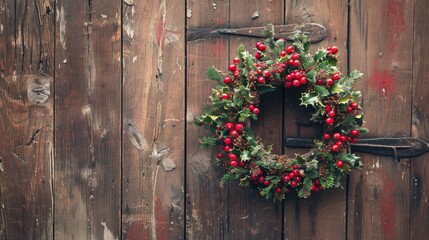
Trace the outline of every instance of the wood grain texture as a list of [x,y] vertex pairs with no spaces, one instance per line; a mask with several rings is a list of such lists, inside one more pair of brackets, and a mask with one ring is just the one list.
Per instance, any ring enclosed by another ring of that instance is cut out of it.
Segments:
[[133,1],[133,5],[124,2],[123,49],[123,119],[123,175],[122,184],[123,208],[122,223],[123,239],[183,239],[185,223],[184,212],[184,158],[185,78],[184,53],[185,6],[185,1],[160,0],[158,1]]
[[[429,21],[429,12],[426,1],[416,0],[414,5],[413,64],[413,77],[412,116],[412,127],[411,136],[423,139],[427,142],[429,141],[429,107],[428,103],[429,89],[429,67],[429,60],[427,57],[429,53],[429,33],[427,25]],[[429,156],[427,152],[426,154],[412,160],[412,189],[410,192],[411,197],[410,210],[410,239],[425,239],[429,234],[429,206],[428,202],[429,188]]]
[[[343,189],[332,189],[314,194],[308,199],[298,199],[295,195],[286,199],[284,207],[284,235],[285,239],[345,239],[346,235],[346,191]],[[322,47],[326,47],[336,45],[341,50],[337,55],[340,60],[339,67],[343,73],[347,73],[347,26],[348,6],[346,1],[337,0],[323,1],[292,1],[286,0],[286,23],[308,23],[313,22],[323,25],[327,30],[328,35],[325,40],[317,44],[312,45],[310,51],[313,52]],[[321,131],[319,126],[309,123],[311,110],[299,106],[299,101],[300,93],[292,89],[286,91],[285,106],[285,133],[286,137],[297,137],[310,138],[321,137]],[[290,157],[297,153],[304,153],[309,150],[289,148],[285,151]],[[345,187],[345,180],[343,186]]]
[[94,0],[85,2],[59,0],[56,4],[56,29],[55,114],[55,182],[54,186],[55,212],[55,239],[119,239],[121,231],[120,209],[121,195],[121,40],[121,1]]
[[[281,239],[282,233],[282,206],[281,202],[268,201],[261,197],[258,192],[250,191],[249,188],[240,187],[238,181],[230,181],[228,185],[229,191],[228,201],[229,203],[228,212],[229,226],[226,237],[228,239]],[[283,1],[261,1],[230,1],[230,26],[234,28],[245,27],[259,27],[270,22],[276,25],[280,25],[284,23],[284,5]],[[279,88],[278,90],[262,97],[260,106],[261,112],[257,121],[253,122],[252,128],[255,129],[256,133],[262,140],[266,146],[273,144],[273,153],[282,154],[282,109],[283,105],[282,98],[283,89]],[[236,48],[242,43],[250,53],[256,52],[255,43],[263,39],[230,36],[229,62],[220,67],[226,71],[228,66],[232,61],[233,57],[237,56]],[[260,17],[252,19],[252,15],[257,12]]]
[[52,9],[54,1],[45,0],[27,1],[19,1],[1,0],[0,6],[0,134],[0,239],[53,239],[53,222],[52,175],[51,168],[53,164],[53,108],[52,93],[54,63],[54,17]]
[[[359,69],[367,75],[355,87],[363,92],[363,104],[365,115],[366,127],[370,129],[370,133],[365,137],[393,137],[410,136],[412,92],[412,55],[409,50],[413,48],[413,1],[404,1],[385,0],[377,2],[367,1],[352,1],[350,14],[350,69]],[[356,171],[351,175],[349,188],[348,239],[409,239],[409,219],[411,180],[409,159],[402,159],[399,163],[393,158],[362,154],[364,166],[363,171]]]
[[[221,172],[215,163],[216,150],[202,149],[198,143],[198,139],[209,133],[202,128],[195,126],[192,122],[195,116],[202,113],[203,103],[208,102],[211,88],[215,86],[215,82],[207,79],[206,71],[209,66],[221,67],[227,66],[228,58],[228,40],[223,38],[215,38],[217,39],[201,40],[187,42],[187,63],[186,70],[187,92],[186,163],[186,239],[225,239],[225,233],[228,229],[228,220],[227,215],[228,209],[227,186],[220,184]],[[214,1],[195,1],[188,1],[187,7],[188,11],[192,10],[192,16],[188,15],[187,24],[188,28],[196,28],[219,27],[228,25],[229,11],[229,1],[217,1],[214,5]]]

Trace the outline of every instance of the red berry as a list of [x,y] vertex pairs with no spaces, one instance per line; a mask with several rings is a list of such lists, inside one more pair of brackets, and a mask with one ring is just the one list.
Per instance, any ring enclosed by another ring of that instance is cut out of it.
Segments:
[[317,192],[317,188],[315,184],[314,183],[311,187],[311,191],[315,192],[316,190]]
[[222,153],[218,153],[217,158],[220,158],[218,159],[223,158],[224,155]]
[[231,161],[236,161],[237,159],[237,155],[233,153],[229,153],[231,154],[228,154],[228,158],[229,157]]
[[301,83],[300,82],[299,80],[293,80],[292,85],[295,87],[299,87]]
[[294,170],[299,168],[298,165],[293,165],[293,168]]
[[238,163],[237,161],[231,161],[230,164],[231,167],[237,167]]
[[298,60],[293,60],[293,66],[295,67],[299,67],[300,63],[300,61]]
[[261,42],[256,42],[255,47],[258,48],[260,44],[264,44]]
[[226,130],[230,130],[229,131],[234,129],[234,123],[232,122],[227,122],[225,125]]
[[349,113],[353,111],[352,107],[347,107],[347,112]]
[[255,106],[251,104],[249,105],[248,106],[249,110],[253,112],[253,111],[255,108]]
[[341,134],[336,132],[336,133],[333,134],[333,136],[334,140],[338,141],[341,140]]
[[295,188],[296,186],[297,188],[297,182],[293,181],[292,181],[290,185]]
[[287,52],[285,51],[281,51],[280,54],[281,57],[285,57],[287,54]]
[[290,57],[294,60],[299,60],[300,54],[299,53],[295,53]]
[[233,72],[236,70],[236,65],[235,64],[231,64],[229,67],[229,70]]
[[336,165],[338,168],[342,168],[344,166],[344,162],[340,160],[337,160]]
[[257,174],[258,176],[263,174],[263,172],[260,168],[257,172]]
[[286,75],[286,81],[292,81],[294,77],[290,74]]
[[230,77],[225,77],[224,79],[224,83],[227,84],[233,83],[232,82],[232,78]]
[[331,78],[333,78],[331,79],[335,81],[340,79],[340,73],[337,72],[333,74]]
[[296,182],[300,182],[301,180],[301,178],[300,177],[296,177],[295,180]]
[[260,113],[260,109],[258,108],[254,108],[253,113],[257,115]]
[[240,71],[238,70],[236,70],[236,72],[235,70],[233,74],[236,79],[240,77],[239,76]]
[[294,171],[293,172],[296,177],[299,177],[301,174],[299,170],[298,169],[294,169]]
[[327,79],[326,82],[328,86],[329,86],[333,85],[334,81],[331,79]]
[[307,77],[302,77],[300,80],[301,85],[302,84],[306,84],[308,80]]
[[264,185],[268,187],[269,186],[271,182],[267,180],[265,180],[264,183]]
[[355,130],[351,130],[351,135],[355,136],[353,137],[358,137],[360,134],[359,130],[357,130],[353,129]]
[[339,146],[335,144],[333,146],[332,144],[331,151],[336,152],[339,150]]
[[263,74],[265,78],[269,78],[271,76],[271,72],[267,70],[265,70],[261,73]]
[[282,182],[288,183],[290,181],[290,177],[288,175],[284,175],[286,176],[283,176],[282,180],[284,181]]
[[265,179],[262,175],[258,180],[260,183],[264,183]]
[[233,138],[237,138],[239,135],[238,131],[234,130],[231,130],[230,132],[230,136]]
[[301,72],[297,71],[299,72],[295,72],[294,77],[294,78],[299,80],[302,76]]
[[323,85],[324,85],[324,80],[322,79],[318,79],[316,82],[316,84],[320,86]]
[[276,193],[278,193],[278,194],[282,193],[282,188],[278,187],[280,188],[276,188]]
[[345,136],[341,136],[341,141],[343,142],[347,142],[347,137]]
[[341,141],[337,141],[335,144],[339,146],[340,146],[344,143]]
[[233,63],[237,65],[238,64],[240,63],[240,59],[237,57],[236,56],[233,60]]
[[244,131],[244,125],[241,123],[237,123],[235,126],[235,130],[239,132],[240,133]]
[[223,93],[221,96],[222,99],[229,99],[229,97],[230,97],[228,93]]
[[255,54],[255,58],[259,60],[261,59],[263,55],[262,54],[261,52],[256,52]]
[[317,187],[318,185],[319,187],[320,183],[319,179],[315,179],[314,182]]
[[351,104],[350,102],[350,107],[354,110],[358,108],[358,104],[356,102],[352,102]]
[[290,88],[292,86],[292,82],[288,81],[290,82],[285,82],[284,84],[286,88]]
[[332,118],[326,118],[325,123],[328,125],[332,125],[334,123],[334,119]]
[[330,48],[330,52],[331,54],[335,54],[338,53],[338,47],[336,46],[331,46]]
[[328,112],[331,110],[331,106],[330,105],[326,105],[325,107],[325,111]]
[[290,179],[293,179],[295,176],[296,175],[292,172],[291,171],[288,175]]
[[336,115],[335,111],[331,110],[332,111],[329,111],[327,115],[332,118]]
[[253,181],[256,181],[257,179],[257,175],[251,175],[250,179]]
[[233,141],[231,138],[225,138],[224,143],[226,145],[231,145]]
[[224,149],[226,152],[230,152],[232,148],[232,147],[227,145],[227,146],[224,147]]
[[289,46],[286,48],[286,52],[289,54],[293,53],[295,49],[294,50],[294,46]]
[[265,82],[265,78],[262,76],[261,76],[257,78],[257,82],[260,84],[264,84]]
[[263,43],[259,43],[261,44],[257,45],[257,49],[261,51],[265,51],[266,49],[266,45]]
[[246,162],[242,161],[241,160],[239,164],[241,167],[245,167],[246,166]]
[[325,133],[323,137],[325,140],[329,140],[331,138],[330,134],[326,133]]

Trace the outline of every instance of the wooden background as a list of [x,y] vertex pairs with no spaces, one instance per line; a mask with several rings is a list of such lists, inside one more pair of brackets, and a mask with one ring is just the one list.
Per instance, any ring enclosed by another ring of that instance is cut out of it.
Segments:
[[[205,71],[210,66],[226,69],[240,41],[251,49],[256,39],[237,37],[203,38],[203,31],[218,28],[261,26],[266,23],[282,24],[312,22],[324,25],[328,31],[328,38],[313,48],[335,45],[340,46],[341,69],[345,72],[358,68],[366,75],[355,87],[363,92],[363,104],[366,115],[366,126],[372,131],[366,137],[392,137],[413,136],[429,141],[429,26],[429,11],[425,0],[328,0],[324,1],[302,0],[181,0],[94,0],[82,1],[52,0],[0,0],[0,239],[388,239],[427,239],[429,235],[429,154],[413,159],[399,159],[363,154],[365,167],[344,180],[344,188],[326,191],[306,200],[291,197],[280,203],[266,201],[234,182],[220,185],[219,180],[222,173],[213,162],[213,152],[199,148],[197,139],[206,133],[190,123],[200,111],[214,83],[206,80]],[[264,141],[274,143],[274,151],[292,153],[300,150],[283,148],[283,137],[312,137],[315,130],[299,123],[308,117],[298,108],[293,96],[287,96],[282,89],[264,99],[261,118],[256,125],[257,131]],[[190,30],[199,33],[200,39],[186,39]],[[260,14],[257,19],[250,18],[256,10]]]

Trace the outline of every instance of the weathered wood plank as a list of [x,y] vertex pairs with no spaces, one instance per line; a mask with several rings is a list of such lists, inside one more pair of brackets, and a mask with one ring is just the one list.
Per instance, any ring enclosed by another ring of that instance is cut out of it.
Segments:
[[[281,239],[282,233],[282,206],[281,202],[268,201],[261,197],[258,192],[254,192],[247,188],[240,187],[238,181],[232,181],[228,184],[229,192],[229,213],[228,211],[229,226],[226,237],[228,239]],[[261,27],[268,23],[279,25],[284,23],[284,5],[283,1],[261,1],[230,1],[230,25],[235,28],[246,27]],[[253,123],[252,127],[263,141],[266,146],[273,144],[273,153],[282,154],[282,104],[283,89],[279,88],[276,92],[261,97],[261,113],[259,119]],[[250,53],[256,52],[255,43],[263,39],[253,38],[230,36],[229,63],[232,63],[232,58],[237,55],[236,50],[238,46],[242,43]],[[220,67],[227,70],[228,63]]]
[[21,1],[1,0],[0,6],[0,141],[0,239],[53,239],[53,233],[52,226],[53,222],[52,175],[51,168],[53,164],[53,110],[52,91],[54,64],[54,17],[52,9],[54,0]]
[[[427,23],[429,22],[429,10],[427,7],[427,2],[422,0],[416,0],[414,4],[414,29],[413,52],[413,77],[412,116],[412,128],[411,135],[429,141],[429,107],[428,103],[429,89],[429,60],[427,56],[429,55],[429,31]],[[412,161],[412,183],[410,209],[410,239],[425,239],[429,234],[429,206],[428,202],[429,188],[429,154],[427,153]]]
[[[284,237],[288,239],[345,239],[346,231],[345,217],[346,205],[346,191],[342,189],[332,189],[312,195],[309,199],[299,199],[295,196],[286,199],[284,209]],[[336,45],[341,49],[337,56],[341,59],[339,66],[343,73],[347,73],[347,18],[348,8],[347,1],[336,0],[324,1],[292,1],[286,0],[286,23],[306,23],[313,22],[323,25],[327,29],[328,35],[325,40],[311,47],[311,51],[315,52],[318,48]],[[321,136],[321,132],[320,127],[313,125],[308,125],[310,116],[310,111],[298,106],[300,94],[292,89],[286,91],[285,106],[285,133],[286,137],[297,137],[313,138]],[[285,150],[289,156],[293,156],[295,152],[303,153],[307,150],[289,148]]]
[[121,1],[98,0],[84,2],[58,0],[56,4],[56,46],[55,57],[56,61],[55,108],[55,182],[54,186],[55,212],[55,237],[59,239],[119,239],[121,231],[121,217],[120,213],[121,191],[121,39]]
[[185,223],[184,212],[184,159],[185,77],[184,54],[185,1],[162,0],[152,1],[135,0],[132,5],[124,1],[123,10],[123,92],[123,176],[122,180],[123,212],[122,218],[123,224],[123,239],[183,239]]
[[[370,130],[368,137],[409,136],[411,131],[411,108],[412,56],[410,52],[413,47],[413,1],[409,0],[402,1],[385,0],[381,1],[352,1],[350,14],[350,69],[359,69],[366,74],[361,82],[357,84],[356,88],[362,90],[366,125]],[[348,239],[409,239],[409,220],[411,180],[409,159],[401,159],[400,164],[393,158],[362,154],[364,166],[363,171],[356,171],[351,175],[349,188]]]
[[[222,38],[202,40],[187,42],[187,62],[186,71],[187,97],[186,158],[186,239],[225,239],[225,233],[228,229],[228,222],[227,187],[220,185],[221,172],[215,163],[215,156],[217,152],[203,149],[199,146],[198,139],[208,133],[200,127],[196,127],[192,123],[194,116],[202,113],[203,103],[208,101],[208,97],[211,92],[211,88],[215,86],[215,82],[207,80],[206,71],[208,67],[213,66],[220,68],[226,66],[228,62],[228,40]],[[203,28],[228,26],[229,10],[229,1],[189,0],[187,6],[187,28]]]

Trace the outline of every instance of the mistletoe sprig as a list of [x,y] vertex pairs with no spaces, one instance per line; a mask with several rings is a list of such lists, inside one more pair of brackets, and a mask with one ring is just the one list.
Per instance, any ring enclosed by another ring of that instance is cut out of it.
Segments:
[[[311,193],[341,185],[341,177],[355,168],[360,168],[362,164],[359,157],[351,153],[349,143],[356,143],[359,136],[368,131],[363,126],[362,108],[358,103],[361,96],[361,92],[352,90],[353,83],[363,75],[355,70],[347,76],[342,74],[336,65],[338,48],[334,46],[318,50],[313,56],[309,52],[310,43],[304,34],[296,35],[292,45],[287,46],[284,39],[274,39],[273,25],[267,25],[266,30],[266,40],[256,43],[256,52],[252,55],[241,44],[238,48],[237,57],[234,58],[228,72],[222,72],[213,67],[208,69],[208,78],[219,82],[212,91],[209,102],[204,108],[204,113],[196,118],[195,124],[206,126],[213,135],[200,140],[202,145],[207,147],[220,146],[216,162],[227,170],[222,179],[224,181],[235,179],[239,180],[241,185],[246,186],[258,191],[266,199],[283,200],[288,192],[296,192],[299,197],[309,197]],[[302,91],[301,105],[314,108],[311,121],[322,123],[324,134],[322,138],[313,140],[315,147],[305,155],[296,154],[292,157],[272,154],[270,146],[266,147],[251,129],[251,122],[257,120],[258,116],[263,110],[259,108],[261,94],[272,92],[281,85],[287,88],[296,88]]]

